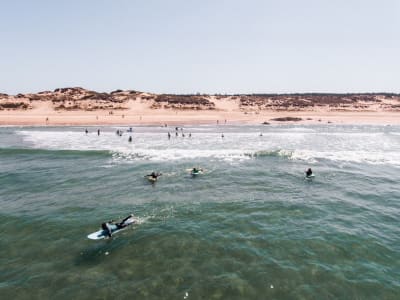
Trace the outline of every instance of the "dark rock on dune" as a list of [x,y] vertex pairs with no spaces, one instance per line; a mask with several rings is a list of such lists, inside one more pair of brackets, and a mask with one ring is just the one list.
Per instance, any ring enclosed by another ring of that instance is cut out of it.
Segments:
[[303,118],[295,117],[281,117],[277,118],[271,119],[273,121],[278,121],[282,122],[291,121],[297,122],[295,121],[301,121],[302,119]]
[[5,103],[0,103],[0,108],[1,110],[6,109],[23,109],[25,110],[29,108],[29,105],[27,103],[23,102],[7,102]]
[[119,89],[112,91],[111,94],[119,93],[123,92],[123,90]]
[[209,109],[215,109],[215,104],[209,100],[202,96],[192,95],[167,95],[163,94],[161,95],[157,95],[154,100],[157,103],[164,103],[164,108],[183,109],[192,109],[196,110]]

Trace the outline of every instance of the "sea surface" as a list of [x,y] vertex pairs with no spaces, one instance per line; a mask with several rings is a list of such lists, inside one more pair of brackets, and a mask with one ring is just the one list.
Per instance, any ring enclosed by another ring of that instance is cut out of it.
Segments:
[[[175,127],[133,127],[131,134],[128,127],[101,127],[99,136],[96,127],[88,127],[89,134],[85,134],[85,127],[0,127],[0,299],[400,299],[400,126],[342,126],[330,124],[309,126],[290,125],[272,126],[186,126],[176,131]],[[133,212],[138,219],[136,224],[106,240],[92,241],[86,236],[99,229],[101,222],[121,219]],[[154,185],[143,177],[153,171],[163,174]],[[188,171],[194,167],[204,168],[204,174],[193,178]],[[316,178],[305,180],[304,171],[311,166]],[[122,137],[115,134],[121,129]]]

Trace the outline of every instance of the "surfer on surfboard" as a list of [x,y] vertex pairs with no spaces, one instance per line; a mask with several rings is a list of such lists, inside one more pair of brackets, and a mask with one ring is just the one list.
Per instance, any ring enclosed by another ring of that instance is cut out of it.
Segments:
[[313,174],[312,170],[310,169],[312,168],[308,168],[308,170],[306,172],[306,177],[311,177]]
[[110,237],[112,236],[112,231],[114,231],[117,229],[121,229],[127,226],[128,224],[125,223],[127,220],[133,217],[133,214],[131,214],[125,218],[120,222],[115,224],[113,220],[101,224],[102,229],[105,230],[109,238]]

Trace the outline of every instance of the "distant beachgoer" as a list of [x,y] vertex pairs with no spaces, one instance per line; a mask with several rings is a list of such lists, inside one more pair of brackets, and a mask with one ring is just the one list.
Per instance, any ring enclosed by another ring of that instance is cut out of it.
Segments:
[[226,125],[227,121],[226,118],[224,122],[225,122]]
[[260,133],[259,136],[262,137],[263,135],[264,134]]
[[175,127],[175,131],[178,131],[178,127]]
[[189,133],[189,138],[191,138],[191,133]]
[[88,131],[86,127],[85,132],[85,134],[88,134]]
[[100,135],[100,130],[99,128],[97,132],[98,136]]
[[168,133],[168,139],[172,138],[171,137],[171,135],[169,131]]
[[185,135],[186,134],[182,133],[182,137],[185,137]]
[[176,137],[178,137],[178,132],[175,133]]
[[222,133],[221,138],[224,138],[224,134],[223,135]]
[[46,118],[46,123],[50,122],[49,121],[49,118],[47,116]]
[[219,124],[219,120],[217,120],[217,124]]
[[132,142],[132,136],[130,136],[128,140],[128,142]]

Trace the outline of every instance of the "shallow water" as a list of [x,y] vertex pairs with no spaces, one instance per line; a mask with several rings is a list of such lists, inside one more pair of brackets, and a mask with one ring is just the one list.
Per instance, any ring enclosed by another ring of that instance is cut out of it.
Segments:
[[[0,228],[2,235],[0,242],[0,293],[4,299],[108,299],[132,297],[146,299],[397,299],[400,294],[400,243],[399,239],[400,195],[400,127],[392,126],[201,126],[184,128],[185,137],[175,137],[175,128],[134,127],[132,135],[123,127],[103,127],[99,137],[96,128],[88,128],[90,132],[86,136],[82,127],[0,127]],[[87,240],[86,235],[97,230],[103,221],[124,217],[132,211],[141,221],[109,240],[97,241]],[[142,177],[154,170],[164,173],[153,186]],[[187,171],[194,166],[201,166],[205,174],[192,178]],[[304,169],[312,167],[316,176],[313,180],[304,180]],[[122,138],[115,134],[117,128],[124,131]],[[171,139],[166,138],[169,130],[172,135]],[[130,134],[134,142],[127,142]]]

